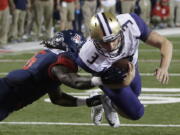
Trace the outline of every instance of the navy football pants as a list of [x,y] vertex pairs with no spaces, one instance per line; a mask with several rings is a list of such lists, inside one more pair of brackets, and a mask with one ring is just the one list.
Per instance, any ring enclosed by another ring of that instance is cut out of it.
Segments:
[[9,108],[8,108],[9,106],[8,101],[10,97],[11,99],[9,92],[10,94],[10,89],[6,83],[5,83],[4,79],[1,79],[0,77],[0,121],[4,120],[11,112]]
[[120,110],[127,115],[130,119],[135,120],[136,120],[142,117],[144,113],[144,108],[143,104],[141,104],[139,99],[138,98],[141,92],[141,78],[138,71],[137,66],[136,68],[136,72],[135,77],[130,86],[118,89],[112,90],[108,88],[102,87],[101,88],[105,93],[112,101],[116,106]]

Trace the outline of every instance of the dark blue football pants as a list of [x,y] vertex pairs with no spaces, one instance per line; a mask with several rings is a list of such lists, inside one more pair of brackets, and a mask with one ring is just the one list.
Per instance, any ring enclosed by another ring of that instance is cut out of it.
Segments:
[[10,90],[8,86],[4,80],[5,79],[0,78],[0,121],[4,120],[11,112],[9,108],[9,104],[7,104],[8,100],[10,100],[11,96],[10,94],[9,96]]
[[143,116],[144,112],[144,108],[143,104],[141,104],[139,99],[138,98],[141,92],[141,79],[140,75],[138,71],[138,69],[136,66],[136,72],[134,80],[131,82],[130,86],[118,89],[113,90],[105,87],[101,87],[101,88],[104,92],[111,100],[114,105],[120,110],[127,115],[129,119],[136,120],[140,119]]

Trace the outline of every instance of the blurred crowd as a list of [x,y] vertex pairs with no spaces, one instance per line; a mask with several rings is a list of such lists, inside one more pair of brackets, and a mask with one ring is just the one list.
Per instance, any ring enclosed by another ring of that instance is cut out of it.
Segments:
[[74,29],[82,32],[87,38],[89,34],[88,24],[91,17],[97,12],[105,11],[109,11],[117,14],[124,13],[129,13],[133,12],[137,14],[143,18],[147,24],[153,29],[163,28],[170,27],[180,27],[180,0],[0,0],[0,47],[8,43],[14,43],[26,41],[30,41],[41,40],[46,39],[53,36],[56,31],[68,29]]

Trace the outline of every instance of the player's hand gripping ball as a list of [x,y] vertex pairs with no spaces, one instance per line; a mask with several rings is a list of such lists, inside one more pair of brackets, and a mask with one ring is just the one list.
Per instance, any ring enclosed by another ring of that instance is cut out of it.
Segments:
[[130,84],[134,78],[135,74],[135,68],[133,64],[129,61],[126,59],[122,59],[117,61],[101,76],[101,80],[102,79],[104,85],[112,89],[116,89],[128,86],[129,84],[130,86]]

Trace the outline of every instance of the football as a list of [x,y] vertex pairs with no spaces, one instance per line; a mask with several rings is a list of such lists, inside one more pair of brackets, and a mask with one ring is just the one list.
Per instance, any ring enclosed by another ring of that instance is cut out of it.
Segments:
[[126,59],[121,59],[123,60],[119,60],[115,62],[112,66],[113,67],[120,70],[121,71],[122,71],[125,76],[123,79],[124,80],[118,80],[118,76],[117,79],[116,81],[112,81],[112,83],[104,84],[106,86],[112,89],[116,89],[128,86],[131,83],[135,76],[135,69],[133,63]]
[[127,59],[121,59],[112,64],[112,68],[113,67],[119,68],[121,71],[125,72],[128,72],[129,68],[128,63],[129,63],[131,62]]

